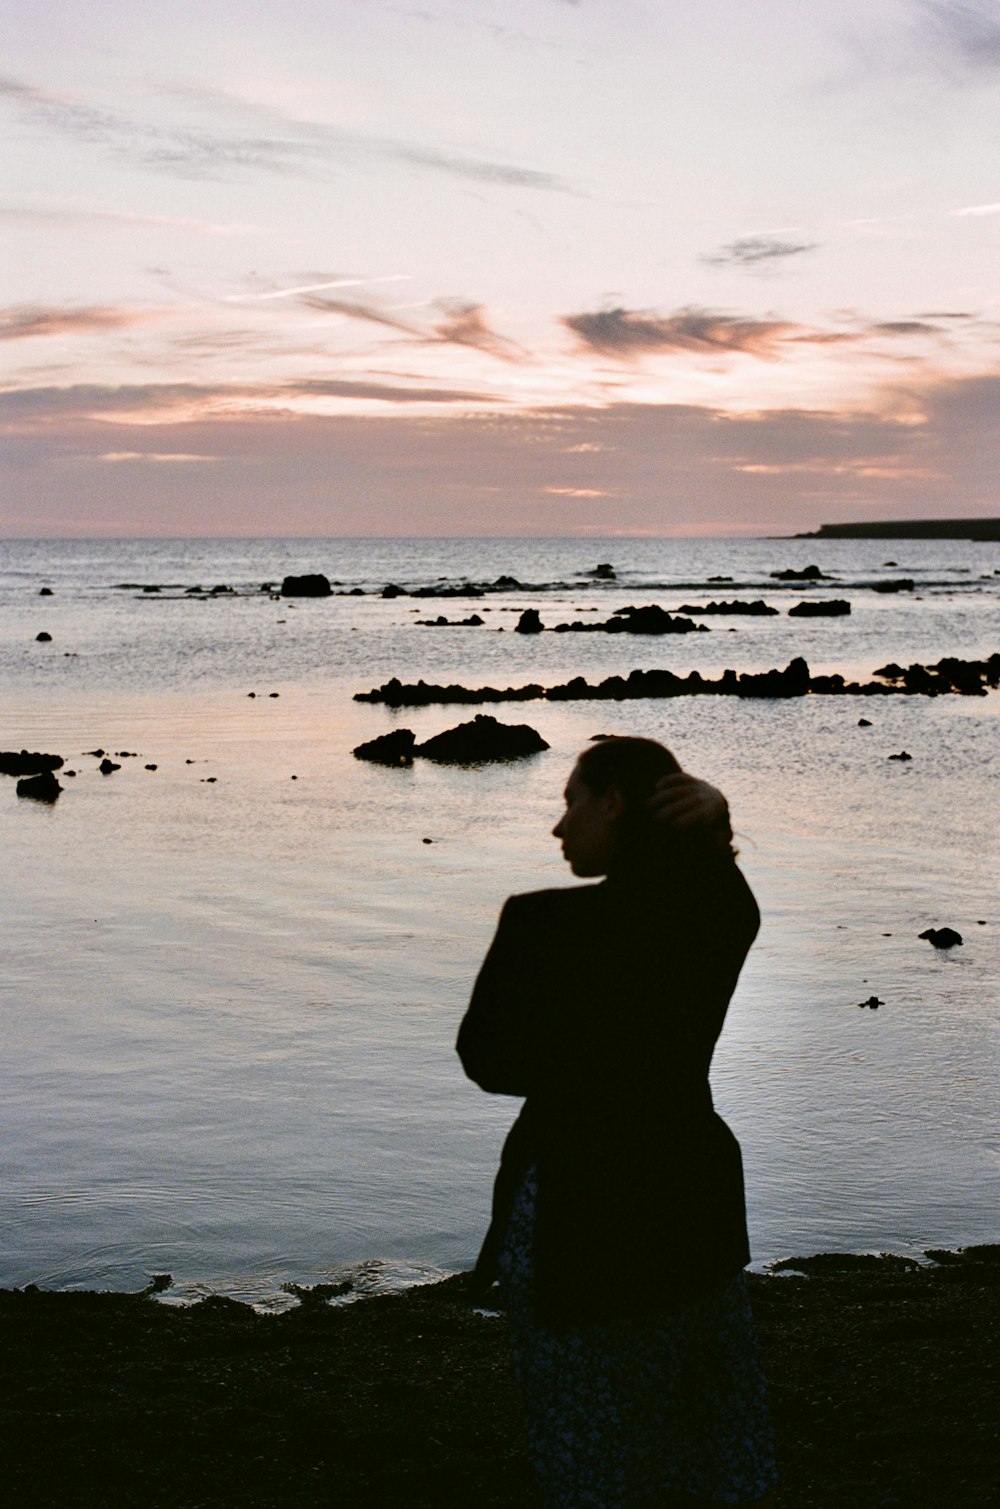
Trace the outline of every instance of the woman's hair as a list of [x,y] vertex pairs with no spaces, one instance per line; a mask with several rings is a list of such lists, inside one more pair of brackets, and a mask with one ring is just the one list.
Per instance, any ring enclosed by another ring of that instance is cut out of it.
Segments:
[[630,736],[610,736],[591,744],[578,758],[577,769],[580,778],[590,791],[599,796],[613,787],[620,794],[624,805],[616,842],[615,870],[622,873],[648,871],[651,867],[659,870],[677,856],[678,838],[658,828],[649,812],[648,801],[661,777],[678,773],[681,767],[670,751],[654,740]]
[[622,795],[627,815],[637,817],[645,813],[645,806],[659,780],[665,776],[679,773],[680,767],[674,756],[666,747],[651,739],[631,736],[610,736],[593,743],[580,754],[577,763],[577,769],[586,786],[597,796],[613,787]]

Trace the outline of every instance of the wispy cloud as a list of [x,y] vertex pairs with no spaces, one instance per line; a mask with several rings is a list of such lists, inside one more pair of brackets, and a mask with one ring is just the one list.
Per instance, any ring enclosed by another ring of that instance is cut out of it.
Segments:
[[139,311],[114,306],[58,307],[19,305],[0,311],[0,341],[10,341],[28,338],[56,336],[70,333],[83,334],[130,327],[144,322],[149,316]]
[[780,344],[795,335],[797,326],[787,321],[748,319],[699,308],[687,308],[669,316],[660,316],[648,311],[636,311],[620,308],[564,316],[562,322],[585,347],[604,354],[628,360],[642,353],[682,351],[703,354],[746,354],[761,358],[773,358]]
[[1000,69],[1000,12],[994,0],[918,0],[918,8],[922,15],[925,31],[933,43],[941,47],[954,58],[975,71],[989,71]]
[[117,416],[242,416],[278,409],[288,411],[300,400],[328,398],[385,402],[393,405],[495,403],[503,401],[498,397],[464,389],[439,387],[420,382],[412,384],[341,378],[337,379],[306,379],[278,384],[230,384],[160,383],[125,385],[78,384],[62,387],[50,386],[0,391],[0,421],[16,424],[44,422],[53,418],[66,421],[113,418]]
[[39,204],[24,201],[0,204],[0,220],[13,224],[73,227],[90,225],[116,227],[130,231],[140,229],[197,234],[216,237],[271,234],[265,228],[251,223],[206,221],[197,219],[83,207],[70,204]]
[[972,216],[970,217],[989,216],[1000,214],[1000,202],[981,204],[957,209],[950,213],[954,216],[961,217]]
[[487,323],[482,305],[470,302],[442,299],[436,302],[445,317],[434,326],[436,337],[444,343],[475,348],[506,361],[523,360],[528,353],[515,343],[498,334]]
[[721,247],[714,253],[704,255],[701,260],[709,265],[741,267],[750,270],[772,269],[775,265],[816,250],[818,244],[813,242],[793,241],[770,235],[757,235],[739,238]]
[[110,463],[133,462],[145,462],[161,464],[196,464],[217,462],[220,458],[218,456],[189,453],[120,451],[102,453],[97,460]]
[[394,313],[383,308],[375,303],[326,297],[316,294],[301,294],[298,301],[304,307],[320,313],[335,314],[393,329],[411,336],[417,336],[421,334],[412,324],[402,320]]
[[15,79],[0,79],[0,94],[30,119],[55,134],[87,145],[100,146],[150,167],[189,178],[223,178],[235,172],[252,171],[313,179],[327,177],[336,166],[387,163],[448,175],[468,182],[563,193],[573,192],[569,184],[543,170],[493,159],[474,157],[430,144],[415,143],[345,129],[329,123],[283,117],[250,101],[235,101],[216,92],[190,90],[185,93],[205,109],[237,105],[250,115],[258,114],[260,130],[238,132],[213,121],[210,125],[164,124],[96,106],[72,95],[55,93]]

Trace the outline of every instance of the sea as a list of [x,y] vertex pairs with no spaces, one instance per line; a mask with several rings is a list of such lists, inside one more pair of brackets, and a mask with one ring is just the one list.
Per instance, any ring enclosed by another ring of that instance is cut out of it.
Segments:
[[[1000,1238],[1000,929],[997,800],[1000,694],[522,702],[484,709],[511,723],[530,722],[550,748],[503,765],[384,767],[355,759],[354,746],[401,726],[423,739],[484,710],[436,705],[397,709],[354,699],[389,679],[505,687],[665,667],[679,674],[764,671],[802,655],[812,671],[868,680],[881,667],[1000,652],[1000,544],[954,540],[578,539],[14,540],[0,546],[0,747],[63,755],[62,793],[52,805],[17,796],[15,779],[0,775],[3,901],[0,1285],[133,1290],[170,1273],[172,1303],[218,1292],[272,1310],[294,1302],[286,1286],[351,1282],[354,1293],[388,1290],[470,1267],[484,1230],[499,1147],[519,1105],[466,1081],[453,1038],[506,895],[571,882],[551,833],[574,756],[599,733],[654,736],[728,795],[741,862],[764,916],[712,1064],[715,1101],[743,1144],[754,1264],[823,1251],[926,1253]],[[513,632],[522,611],[536,608],[544,625],[604,620],[624,605],[699,606],[715,600],[765,600],[775,616],[702,616],[706,632],[664,636]],[[324,599],[280,597],[284,576],[323,572],[334,590]],[[596,1285],[641,1283],[648,1254],[623,1248],[618,1272],[593,1274]],[[789,607],[817,598],[849,601],[841,617],[789,617]],[[919,934],[947,925],[963,943],[941,951]],[[824,580],[779,580],[815,564]]]

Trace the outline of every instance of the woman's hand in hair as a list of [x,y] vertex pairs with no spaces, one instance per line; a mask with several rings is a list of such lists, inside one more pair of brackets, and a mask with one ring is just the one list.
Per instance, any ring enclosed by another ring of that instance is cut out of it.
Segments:
[[728,803],[723,793],[709,783],[686,773],[664,776],[657,784],[647,806],[655,822],[671,832],[703,836],[716,842],[720,848],[727,848],[733,840]]

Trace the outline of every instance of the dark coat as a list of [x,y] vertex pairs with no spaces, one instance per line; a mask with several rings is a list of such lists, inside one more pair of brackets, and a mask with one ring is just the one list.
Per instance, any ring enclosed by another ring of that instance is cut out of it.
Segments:
[[495,1190],[494,1217],[476,1270],[479,1282],[491,1283],[508,1207],[530,1165],[538,1168],[535,1258],[540,1315],[550,1322],[662,1309],[739,1271],[749,1259],[739,1145],[713,1107],[708,1078],[710,1060],[740,970],[760,924],[756,903],[740,871],[727,853],[706,859],[684,873],[549,890],[512,897],[506,903],[457,1039],[465,1072],[487,1091],[525,1097],[525,1104],[507,1139]]

